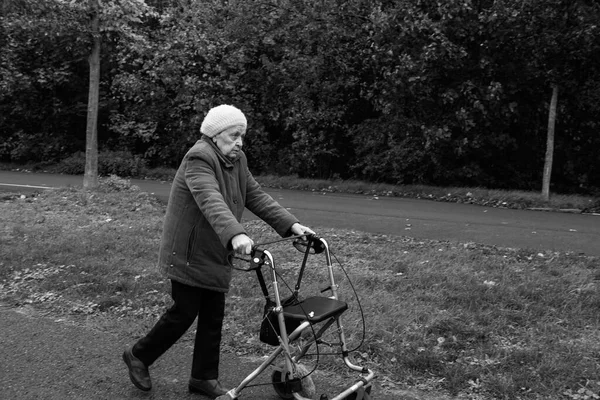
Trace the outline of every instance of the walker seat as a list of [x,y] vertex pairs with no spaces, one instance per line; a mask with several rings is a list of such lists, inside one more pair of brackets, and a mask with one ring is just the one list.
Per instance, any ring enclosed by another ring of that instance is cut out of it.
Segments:
[[337,316],[347,310],[348,306],[345,302],[327,297],[313,296],[305,299],[294,305],[283,307],[283,313],[286,318],[290,318],[296,320],[302,321],[306,320],[313,324],[321,322],[329,318]]

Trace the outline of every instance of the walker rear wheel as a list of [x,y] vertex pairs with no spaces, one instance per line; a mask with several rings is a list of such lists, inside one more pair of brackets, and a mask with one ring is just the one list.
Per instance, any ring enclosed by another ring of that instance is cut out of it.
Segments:
[[279,396],[284,399],[293,399],[293,395],[290,388],[288,386],[283,380],[281,371],[274,370],[272,374],[272,382],[274,389]]
[[283,399],[293,399],[293,393],[297,392],[304,397],[312,397],[314,390],[314,384],[310,376],[306,376],[301,379],[299,383],[300,387],[294,388],[294,384],[286,383],[282,376],[282,372],[278,370],[274,370],[272,374],[272,384],[274,389],[279,396]]

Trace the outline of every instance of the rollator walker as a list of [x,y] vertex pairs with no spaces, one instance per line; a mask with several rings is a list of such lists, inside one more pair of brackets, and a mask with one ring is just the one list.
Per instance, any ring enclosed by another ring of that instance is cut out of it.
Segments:
[[[265,360],[238,385],[223,396],[219,396],[216,400],[231,400],[238,399],[242,391],[250,385],[259,376],[268,369],[272,369],[271,382],[277,394],[284,399],[308,400],[314,398],[316,391],[310,375],[318,367],[319,345],[340,349],[333,354],[340,356],[347,367],[357,375],[351,384],[336,395],[330,398],[328,394],[321,394],[318,400],[372,400],[371,391],[375,373],[366,367],[355,365],[350,358],[350,352],[358,349],[348,350],[341,316],[348,308],[348,304],[338,298],[338,286],[335,281],[330,251],[326,241],[314,235],[307,235],[281,239],[277,241],[292,240],[295,247],[305,253],[297,278],[297,283],[291,296],[282,300],[280,292],[279,274],[276,269],[273,255],[267,250],[261,247],[272,242],[253,247],[250,257],[242,257],[230,254],[230,263],[234,268],[246,271],[255,271],[266,300],[260,334],[260,340],[275,347]],[[324,253],[326,262],[323,270],[327,275],[327,287],[320,289],[320,295],[303,298],[298,294],[309,255]],[[317,354],[317,364],[311,372],[300,362],[303,358]],[[272,297],[269,293],[263,274],[262,268],[267,268],[271,278]],[[323,340],[323,336],[331,328],[336,330],[326,337],[337,336],[338,343],[331,343]],[[308,350],[315,346],[317,353],[309,354]]]

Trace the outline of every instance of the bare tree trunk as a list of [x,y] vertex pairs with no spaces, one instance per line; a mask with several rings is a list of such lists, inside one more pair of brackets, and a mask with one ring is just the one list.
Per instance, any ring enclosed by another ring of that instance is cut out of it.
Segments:
[[89,0],[89,6],[92,14],[91,27],[93,39],[93,44],[91,53],[88,59],[90,68],[89,77],[89,87],[86,134],[86,159],[83,185],[85,189],[95,189],[98,185],[98,156],[97,127],[99,100],[100,66],[100,52],[101,40],[99,28],[99,7],[98,0]]
[[550,184],[553,160],[554,144],[556,113],[558,97],[558,85],[553,85],[552,96],[549,111],[546,152],[543,177],[542,196],[545,201],[549,201],[550,197]]

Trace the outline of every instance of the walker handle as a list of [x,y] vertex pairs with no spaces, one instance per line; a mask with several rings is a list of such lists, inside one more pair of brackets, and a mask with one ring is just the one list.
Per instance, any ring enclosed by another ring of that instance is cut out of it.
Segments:
[[304,236],[307,238],[303,240],[303,237],[296,238],[293,242],[294,247],[301,252],[305,253],[309,246],[309,254],[318,254],[322,253],[325,249],[325,247],[322,242],[320,237],[319,237],[314,234],[308,234]]
[[[252,246],[251,255],[243,255],[232,251],[227,254],[227,261],[230,266],[235,269],[246,271],[250,271],[258,269],[265,263],[264,250],[256,246]],[[245,265],[248,264],[248,267],[239,267],[240,261]]]

